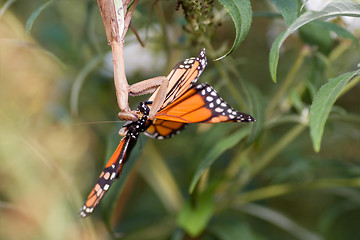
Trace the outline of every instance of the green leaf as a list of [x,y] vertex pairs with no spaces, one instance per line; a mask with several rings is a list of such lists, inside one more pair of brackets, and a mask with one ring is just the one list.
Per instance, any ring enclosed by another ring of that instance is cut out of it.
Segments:
[[55,1],[53,0],[49,0],[49,1],[40,6],[40,7],[33,12],[27,20],[26,23],[26,32],[29,36],[33,25],[33,24],[42,11],[48,7]]
[[234,41],[233,45],[229,51],[223,56],[216,59],[217,60],[219,60],[225,57],[234,51],[240,44],[245,38],[250,28],[252,20],[252,12],[251,5],[249,0],[218,0],[224,7],[226,10],[230,15],[234,23],[236,31],[235,41]]
[[238,131],[227,137],[218,142],[209,152],[208,154],[200,164],[197,169],[193,178],[190,185],[189,192],[193,192],[194,189],[198,181],[205,170],[223,153],[227,150],[233,147],[237,144],[250,133],[251,128],[247,127],[248,128],[242,128],[238,130]]
[[320,52],[326,55],[329,54],[333,46],[334,39],[331,35],[329,30],[319,25],[315,21],[307,24],[299,29],[299,35],[304,43],[315,46],[317,46]]
[[242,239],[251,240],[255,240],[260,238],[252,232],[250,226],[240,220],[242,219],[237,216],[230,216],[232,215],[227,216],[223,216],[219,215],[221,216],[215,218],[209,225],[208,230],[210,232],[218,238],[215,239],[227,240]]
[[314,149],[317,153],[320,149],[320,146],[325,124],[325,123],[334,104],[341,92],[350,80],[356,75],[360,73],[360,69],[355,71],[343,74],[335,78],[331,79],[319,89],[315,96],[312,104],[310,108],[310,133],[313,144]]
[[9,8],[16,0],[8,0],[1,6],[0,11],[0,19],[4,14]]
[[303,227],[293,220],[280,212],[272,209],[268,207],[263,207],[259,205],[253,204],[247,204],[239,207],[237,209],[241,210],[241,211],[270,223],[275,226],[287,232],[293,236],[297,239],[310,240],[308,239],[315,240],[319,240],[323,239],[315,233]]
[[80,96],[80,91],[82,90],[84,82],[86,81],[89,74],[93,71],[103,62],[104,58],[107,55],[103,54],[99,54],[92,59],[88,61],[86,65],[79,71],[75,79],[71,90],[70,101],[70,108],[73,115],[78,115],[79,100]]
[[271,0],[275,5],[278,10],[279,10],[285,21],[287,25],[290,25],[296,20],[298,12],[298,0]]
[[249,93],[250,97],[250,103],[252,111],[251,114],[256,120],[256,124],[253,125],[252,130],[248,139],[247,144],[251,144],[253,142],[257,140],[263,130],[265,122],[265,105],[264,100],[259,90],[248,82],[244,82],[246,86],[245,90]]
[[338,25],[334,23],[330,22],[315,21],[314,23],[321,26],[326,29],[333,32],[339,36],[339,37],[343,37],[343,38],[352,40],[357,47],[359,47],[359,42],[357,38],[350,32]]
[[309,44],[314,44],[318,46],[320,51],[326,54],[330,52],[333,45],[334,39],[329,32],[332,32],[336,34],[340,37],[352,40],[357,47],[359,47],[359,42],[357,38],[350,32],[338,25],[334,23],[330,22],[325,22],[316,20],[302,27],[299,32],[302,40]]
[[338,1],[329,3],[323,10],[315,12],[311,11],[307,12],[301,16],[294,22],[290,25],[288,29],[279,35],[274,42],[270,51],[269,61],[270,73],[272,78],[275,83],[276,79],[277,68],[279,57],[279,51],[281,46],[288,36],[304,25],[312,21],[320,19],[323,20],[334,17],[341,16],[349,16],[360,17],[360,4],[349,0]]
[[138,169],[138,171],[147,183],[157,195],[160,200],[167,211],[175,213],[179,211],[182,205],[183,201],[182,195],[180,189],[171,172],[169,168],[165,162],[162,156],[156,149],[153,144],[147,145],[147,155],[151,156],[151,158],[146,158],[143,160],[141,165]]
[[180,212],[177,219],[178,225],[182,227],[191,237],[195,237],[199,235],[206,227],[215,210],[215,204],[212,197],[215,187],[211,187],[201,194],[199,195],[195,204],[192,204],[191,201],[187,201]]
[[[161,218],[157,217],[155,221],[147,221],[148,224],[138,226],[139,223],[135,220],[130,217],[132,216],[127,216],[127,219],[116,223],[116,232],[112,235],[116,235],[111,237],[107,237],[107,239],[120,240],[143,240],[166,239],[171,239],[168,237],[174,234],[174,229],[178,229],[177,228],[176,222],[173,217],[166,215]],[[128,226],[124,228],[129,230],[129,226],[132,227],[132,231],[127,231],[125,230],[126,234],[121,234],[124,230],[120,229],[121,233],[119,233],[119,225],[124,226]],[[139,217],[135,216],[135,219],[149,219],[143,215]],[[181,240],[185,238],[173,238],[170,240]],[[177,236],[181,235],[181,231]]]

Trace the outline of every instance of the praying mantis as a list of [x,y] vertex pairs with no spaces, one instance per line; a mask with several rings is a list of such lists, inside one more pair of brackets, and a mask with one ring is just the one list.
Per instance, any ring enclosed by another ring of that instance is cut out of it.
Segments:
[[133,11],[140,0],[97,0],[104,26],[108,42],[112,49],[114,69],[114,81],[117,101],[120,111],[118,114],[118,118],[123,121],[137,121],[139,117],[139,113],[130,109],[128,101],[128,96],[137,96],[156,92],[149,115],[149,119],[153,120],[156,113],[164,102],[169,82],[168,78],[164,76],[160,76],[141,81],[132,85],[129,85],[126,78],[124,64],[124,56],[123,52],[124,46],[124,39],[130,23]]

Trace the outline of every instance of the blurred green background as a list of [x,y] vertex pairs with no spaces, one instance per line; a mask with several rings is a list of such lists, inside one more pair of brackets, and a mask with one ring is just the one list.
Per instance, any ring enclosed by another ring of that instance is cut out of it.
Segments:
[[[249,33],[238,49],[227,58],[216,62],[211,61],[224,54],[231,46],[235,37],[234,25],[224,9],[218,2],[206,1],[210,5],[203,6],[204,1],[193,1],[206,11],[200,16],[185,16],[183,7],[177,8],[177,1],[140,1],[132,18],[132,24],[145,44],[143,49],[132,31],[128,32],[125,45],[126,73],[130,84],[152,77],[166,75],[178,61],[197,55],[206,46],[209,63],[199,82],[209,82],[230,105],[255,117],[258,121],[253,124],[194,124],[172,139],[160,141],[141,137],[122,176],[114,185],[92,216],[82,220],[78,215],[79,209],[98,177],[104,165],[121,139],[116,133],[123,123],[98,123],[105,121],[116,121],[118,112],[112,74],[112,60],[96,0],[69,1],[65,0],[53,1],[35,17],[36,13],[47,1],[42,0],[22,1],[0,1],[0,239],[241,239],[360,239],[360,131],[359,84],[355,85],[336,102],[325,128],[320,153],[314,152],[307,125],[308,109],[317,90],[329,79],[354,69],[360,61],[358,48],[354,41],[336,36],[327,29],[315,24],[307,25],[288,39],[281,50],[277,85],[270,78],[268,63],[269,50],[275,37],[287,27],[271,1],[259,0],[251,1],[254,17]],[[199,166],[209,159],[215,160],[202,176],[194,191],[189,193],[190,185]],[[345,28],[357,25],[338,18],[331,21]],[[148,97],[129,98],[134,109],[138,102]],[[279,94],[287,78],[290,84],[283,93]],[[359,29],[353,27],[353,36],[359,36]]]

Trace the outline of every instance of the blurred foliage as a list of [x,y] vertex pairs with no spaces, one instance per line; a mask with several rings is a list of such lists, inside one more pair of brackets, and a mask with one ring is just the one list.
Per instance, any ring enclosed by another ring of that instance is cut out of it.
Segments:
[[[111,55],[95,0],[69,1],[24,1],[0,0],[0,211],[0,239],[225,239],[358,239],[360,232],[358,225],[360,213],[360,134],[359,81],[357,65],[360,61],[358,43],[360,31],[348,32],[348,25],[340,15],[360,16],[360,4],[354,0],[331,3],[324,11],[309,12],[301,1],[253,0],[249,9],[242,5],[237,9],[224,9],[244,1],[229,0],[213,1],[182,1],[168,0],[140,1],[133,16],[132,23],[147,47],[142,48],[130,30],[125,45],[125,62],[128,79],[130,83],[167,73],[180,60],[197,55],[201,48],[206,47],[209,63],[199,82],[209,82],[230,105],[255,117],[258,121],[253,124],[226,123],[209,125],[194,124],[172,139],[159,141],[142,137],[135,148],[123,174],[92,216],[82,220],[78,215],[78,210],[119,141],[117,132],[122,123],[91,123],[116,120],[117,108],[112,77]],[[234,51],[223,60],[210,61],[226,53],[232,46]],[[129,99],[133,108],[147,96]],[[241,22],[245,13],[252,17],[251,22]]]

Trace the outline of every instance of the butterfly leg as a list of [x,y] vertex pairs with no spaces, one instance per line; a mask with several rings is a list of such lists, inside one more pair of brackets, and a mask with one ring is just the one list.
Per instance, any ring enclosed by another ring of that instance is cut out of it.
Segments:
[[164,76],[161,76],[149,79],[134,84],[130,86],[129,91],[129,95],[132,96],[137,96],[145,94],[152,93],[156,91],[154,99],[150,110],[149,117],[150,120],[153,120],[155,115],[165,100],[167,90],[169,82],[169,80]]
[[122,127],[122,129],[121,127],[118,133],[121,137],[125,137],[128,131],[126,127]]

